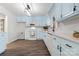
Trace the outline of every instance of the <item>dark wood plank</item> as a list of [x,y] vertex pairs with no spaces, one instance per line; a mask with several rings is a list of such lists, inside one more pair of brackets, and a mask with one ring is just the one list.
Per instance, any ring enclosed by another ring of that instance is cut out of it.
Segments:
[[0,55],[3,56],[50,56],[49,52],[46,47],[43,41],[41,40],[20,40],[20,39],[16,41],[9,44],[7,50],[2,54]]

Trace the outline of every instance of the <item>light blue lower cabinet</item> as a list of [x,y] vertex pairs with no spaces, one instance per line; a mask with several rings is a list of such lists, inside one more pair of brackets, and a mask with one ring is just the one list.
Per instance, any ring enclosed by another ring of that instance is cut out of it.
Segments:
[[5,42],[6,44],[5,39],[1,38],[0,38],[0,54],[4,52],[6,48],[6,45]]
[[0,54],[4,52],[6,49],[7,45],[7,41],[8,37],[7,33],[0,33]]

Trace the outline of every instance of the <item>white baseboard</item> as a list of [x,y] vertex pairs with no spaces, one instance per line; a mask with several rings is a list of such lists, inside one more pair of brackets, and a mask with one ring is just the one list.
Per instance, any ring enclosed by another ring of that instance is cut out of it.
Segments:
[[17,40],[18,39],[10,39],[12,40],[8,41],[8,44],[13,42]]

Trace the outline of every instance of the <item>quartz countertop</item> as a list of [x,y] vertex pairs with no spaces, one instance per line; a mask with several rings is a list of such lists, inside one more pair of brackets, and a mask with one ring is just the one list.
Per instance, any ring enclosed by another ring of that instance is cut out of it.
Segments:
[[48,34],[56,36],[64,39],[67,40],[74,42],[79,44],[79,38],[76,38],[71,35],[67,35],[62,33],[50,32],[48,32]]

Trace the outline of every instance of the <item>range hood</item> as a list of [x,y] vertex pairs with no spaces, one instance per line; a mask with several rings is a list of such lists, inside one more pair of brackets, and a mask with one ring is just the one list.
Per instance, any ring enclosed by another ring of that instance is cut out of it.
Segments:
[[30,26],[34,26],[36,24],[31,23],[33,24],[30,24]]

